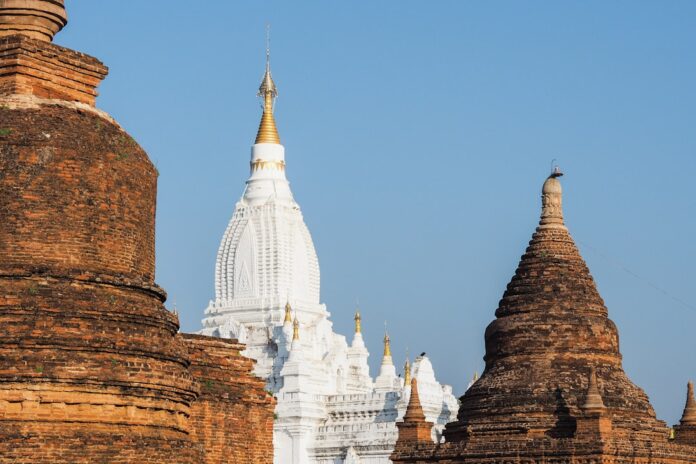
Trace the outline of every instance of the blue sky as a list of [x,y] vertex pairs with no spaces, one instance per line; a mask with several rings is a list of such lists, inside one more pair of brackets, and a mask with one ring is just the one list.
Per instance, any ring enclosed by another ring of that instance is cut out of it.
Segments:
[[565,219],[591,270],[620,333],[625,368],[632,379],[647,391],[660,417],[672,424],[681,416],[687,379],[696,377],[696,303],[691,295],[696,273],[696,185],[696,50],[695,1],[366,2],[283,2],[67,0],[70,23],[55,42],[101,58],[112,70],[102,86],[98,106],[112,114],[145,148],[160,171],[157,222],[157,278],[179,310],[183,331],[196,331],[213,290],[214,262],[218,244],[248,175],[249,152],[261,114],[255,94],[263,71],[265,23],[271,23],[273,73],[280,90],[276,115],[287,158],[289,179],[315,241],[322,272],[322,295],[338,331],[350,335],[356,298],[360,301],[374,376],[380,356],[383,321],[388,320],[396,362],[402,364],[406,350],[429,353],[439,378],[461,393],[473,372],[482,369],[484,331],[538,221],[540,188],[554,157],[564,170]]

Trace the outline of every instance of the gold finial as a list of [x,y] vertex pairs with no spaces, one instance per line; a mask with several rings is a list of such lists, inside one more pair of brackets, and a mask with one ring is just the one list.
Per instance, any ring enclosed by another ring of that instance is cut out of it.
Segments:
[[356,310],[355,317],[354,315],[355,327],[355,332],[356,334],[361,333],[361,315],[359,310]]
[[390,340],[388,333],[386,331],[386,320],[385,322],[385,335],[383,340],[384,344],[384,357],[391,357]]
[[285,307],[285,312],[284,323],[290,323],[292,322],[291,311],[292,310],[289,301],[287,301]]
[[263,143],[280,144],[280,138],[276,126],[273,113],[273,104],[275,99],[278,95],[277,89],[271,75],[270,64],[270,26],[267,26],[266,70],[261,84],[258,91],[257,96],[263,98],[263,113],[255,142],[256,144]]
[[410,384],[411,380],[411,367],[408,359],[406,359],[404,367],[404,385],[406,386]]
[[295,341],[299,340],[299,322],[297,318],[298,317],[295,317],[293,323],[293,336],[292,340]]

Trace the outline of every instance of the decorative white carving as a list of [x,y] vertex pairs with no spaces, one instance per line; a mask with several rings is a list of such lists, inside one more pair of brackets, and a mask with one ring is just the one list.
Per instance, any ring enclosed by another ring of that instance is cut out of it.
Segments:
[[[216,266],[215,283],[216,298],[206,309],[201,333],[239,339],[246,344],[245,354],[256,360],[255,373],[267,381],[267,388],[275,393],[278,400],[274,425],[275,462],[285,464],[319,464],[334,463],[387,464],[397,438],[396,420],[404,414],[410,393],[391,361],[384,364],[376,382],[370,377],[367,351],[361,334],[357,333],[349,347],[344,336],[334,333],[328,312],[320,302],[320,281],[319,264],[310,233],[305,224],[299,206],[295,203],[283,170],[258,168],[267,165],[285,165],[283,146],[265,143],[252,147],[252,171],[243,196],[238,203],[220,244]],[[433,438],[438,440],[445,423],[456,419],[457,403],[449,387],[443,387],[436,381],[429,361],[423,356],[414,362],[413,375],[418,378],[421,401],[427,419],[435,423]],[[285,322],[285,306],[288,301],[299,324],[298,340],[292,340],[292,322]]]

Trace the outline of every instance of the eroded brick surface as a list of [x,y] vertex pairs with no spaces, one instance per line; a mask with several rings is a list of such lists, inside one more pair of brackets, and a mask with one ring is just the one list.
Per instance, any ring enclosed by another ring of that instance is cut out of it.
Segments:
[[[178,318],[164,308],[165,292],[154,283],[154,228],[157,172],[142,148],[108,116],[92,108],[97,85],[107,70],[98,60],[45,42],[21,36],[0,37],[0,463],[80,463],[197,464],[205,462],[267,463],[272,459],[273,401],[263,390],[262,382],[251,375],[252,362],[240,356],[241,345],[197,337],[186,343],[178,334]],[[187,344],[191,347],[197,362],[191,370]],[[195,403],[202,388],[201,402]]]
[[[669,428],[657,419],[645,393],[628,379],[622,368],[617,328],[611,320],[586,265],[562,222],[560,186],[554,175],[545,183],[542,220],[499,304],[495,319],[486,329],[486,370],[462,398],[457,420],[446,427],[444,444],[423,443],[401,435],[392,458],[395,463],[465,463],[470,464],[523,462],[570,464],[608,463],[683,464],[696,462],[696,448],[685,445],[688,433],[674,441],[669,440]],[[596,370],[596,388],[602,399],[587,410],[585,406],[592,368]]]
[[241,464],[271,464],[273,460],[273,426],[275,399],[264,389],[265,382],[252,374],[253,361],[239,354],[244,347],[235,341],[201,336],[184,334],[183,337],[186,342],[191,358],[191,372],[200,384],[201,395],[191,408],[191,434],[204,450],[206,464],[234,463]]

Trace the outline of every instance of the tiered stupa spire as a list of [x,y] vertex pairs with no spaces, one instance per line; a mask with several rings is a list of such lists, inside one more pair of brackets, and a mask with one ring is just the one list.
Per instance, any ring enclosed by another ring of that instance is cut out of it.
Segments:
[[411,368],[409,360],[407,358],[404,365],[404,386],[408,386],[411,381]]
[[389,334],[385,332],[384,338],[383,341],[383,359],[382,363],[392,364],[392,357],[390,343],[390,339]]
[[418,389],[417,384],[417,380],[415,377],[410,380],[411,388],[409,401],[404,418],[404,422],[416,422],[425,421],[425,415],[422,406],[420,402]]
[[417,380],[414,376],[410,382],[410,393],[409,402],[402,422],[398,422],[397,425],[399,436],[396,446],[397,450],[401,447],[419,443],[423,444],[427,443],[432,445],[432,429],[433,423],[427,421],[420,401]]
[[[579,414],[588,392],[586,388],[588,367],[595,366],[605,394],[595,402],[596,377],[589,405],[611,404],[611,419],[616,428],[634,429],[638,427],[647,433],[664,433],[663,425],[658,421],[645,393],[628,379],[622,368],[618,334],[590,273],[563,221],[561,173],[557,167],[544,182],[541,194],[542,208],[539,224],[495,312],[496,318],[488,327],[485,334],[485,371],[479,380],[472,384],[462,399],[457,422],[449,425],[445,433],[449,442],[464,439],[473,431],[490,432],[504,440],[505,435],[521,428],[542,431],[561,437],[573,435],[575,426],[571,413]],[[535,406],[534,415],[529,414],[530,404]]]
[[683,426],[696,426],[696,400],[694,394],[694,385],[692,381],[689,381],[687,385],[687,396],[686,403],[680,423]]
[[255,142],[257,144],[263,143],[280,144],[280,138],[277,129],[273,113],[275,100],[278,95],[277,88],[272,78],[270,64],[270,48],[267,47],[266,54],[266,69],[257,95],[263,99],[263,113],[257,134]]
[[297,318],[296,316],[293,322],[293,336],[292,338],[293,344],[298,341],[299,341],[299,322]]
[[584,404],[582,405],[582,409],[586,412],[600,412],[606,409],[597,385],[596,369],[591,368],[589,378],[589,385]]
[[285,324],[289,324],[288,323],[292,324],[292,316],[291,311],[292,313],[292,308],[289,302],[290,301],[288,301],[285,306],[284,321]]
[[43,41],[51,42],[55,34],[61,30],[67,23],[67,16],[63,0],[1,0],[0,5],[0,37],[19,34]]

